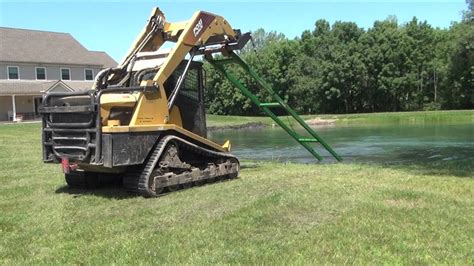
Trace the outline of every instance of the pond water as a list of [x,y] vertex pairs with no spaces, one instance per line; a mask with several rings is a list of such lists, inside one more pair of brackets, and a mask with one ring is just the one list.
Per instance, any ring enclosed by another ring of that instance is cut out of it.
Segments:
[[[316,132],[328,142],[343,158],[345,162],[408,163],[415,161],[419,163],[442,161],[455,161],[474,164],[474,124],[424,124],[420,125],[404,124],[386,125],[331,126],[316,128]],[[284,131],[278,127],[268,127],[259,129],[227,130],[210,132],[209,137],[218,143],[223,143],[226,139],[230,139],[232,144],[232,153],[242,160],[248,159],[255,160],[275,160],[308,163],[317,161],[311,154],[295,141]],[[336,161],[319,145],[315,144],[317,148],[317,152],[324,157],[323,162],[332,162]]]

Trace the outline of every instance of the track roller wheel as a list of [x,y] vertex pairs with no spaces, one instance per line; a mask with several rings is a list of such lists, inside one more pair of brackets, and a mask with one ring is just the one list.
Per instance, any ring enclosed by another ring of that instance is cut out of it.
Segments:
[[235,173],[229,174],[228,173],[227,178],[232,179],[233,179],[237,178],[240,170],[240,165],[238,164],[238,160],[234,158],[232,159],[231,160],[232,163],[237,163],[237,171]]
[[204,186],[202,185],[206,184],[207,181],[205,180],[199,180],[192,183],[194,184],[192,185],[197,186]]
[[183,189],[187,189],[193,186],[194,185],[193,182],[187,182],[189,183],[184,183],[179,186]]
[[149,191],[151,197],[155,197],[164,192],[164,187],[156,187],[156,181],[159,182],[159,177],[163,175],[161,171],[159,169],[155,169],[152,173],[149,179],[148,191]]
[[[173,141],[170,141],[167,145],[165,150],[158,164],[160,170],[158,171],[163,172],[168,172],[170,168],[172,169],[177,167],[181,167],[185,164],[180,160],[179,155],[179,147],[177,143]],[[175,184],[177,185],[172,185],[166,186],[166,188],[168,192],[172,192],[176,191],[180,189],[180,184]]]
[[169,192],[174,192],[180,189],[180,186],[178,185],[174,185],[172,186],[168,186],[167,189]]

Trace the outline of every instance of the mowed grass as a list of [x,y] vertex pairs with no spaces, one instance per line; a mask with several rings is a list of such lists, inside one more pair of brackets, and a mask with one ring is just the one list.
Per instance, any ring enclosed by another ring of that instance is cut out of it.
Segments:
[[474,110],[449,110],[447,111],[430,111],[408,112],[375,113],[359,114],[337,115],[332,116],[330,115],[322,116],[328,118],[333,117],[336,119],[338,124],[387,124],[387,123],[391,124],[395,123],[404,124],[443,123],[474,123]]
[[434,263],[474,265],[474,188],[472,167],[460,168],[447,165],[442,173],[416,166],[406,168],[377,165],[342,164],[285,164],[273,162],[245,162],[239,179],[184,190],[153,199],[130,196],[119,188],[100,189],[91,191],[70,190],[66,187],[58,165],[43,164],[41,160],[40,124],[0,125],[0,264],[152,264],[212,264],[216,263],[267,264],[349,263],[366,264],[430,264]]
[[[474,123],[474,110],[453,110],[451,111],[440,111],[406,112],[376,113],[348,114],[330,115],[332,114],[314,115],[302,115],[303,119],[310,119],[318,117],[322,119],[335,119],[337,124],[341,125],[352,124],[394,124],[392,123],[407,124],[434,123]],[[238,116],[229,116],[207,115],[208,120],[207,124],[211,126],[217,126],[236,125],[254,122],[260,122],[264,124],[270,125],[275,122],[268,117],[264,116],[260,117]],[[282,117],[283,121],[286,121],[286,117]]]
[[226,126],[241,125],[243,124],[259,122],[265,124],[270,125],[272,121],[271,118],[262,116],[255,117],[253,116],[235,116],[215,115],[207,114],[206,117],[207,126],[219,127],[220,126]]

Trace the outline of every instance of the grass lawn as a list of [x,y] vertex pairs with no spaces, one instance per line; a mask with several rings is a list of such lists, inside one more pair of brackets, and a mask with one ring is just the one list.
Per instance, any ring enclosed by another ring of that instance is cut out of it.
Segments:
[[46,165],[41,162],[40,124],[0,125],[0,264],[111,264],[166,263],[170,264],[259,263],[278,264],[341,263],[376,264],[430,264],[434,263],[474,265],[474,175],[473,166],[446,165],[436,168],[429,166],[398,167],[385,165],[336,164],[284,164],[273,162],[244,162],[240,179],[184,190],[154,199],[130,196],[119,188],[100,189],[91,191],[71,190],[66,187],[59,165]]
[[266,117],[238,116],[234,116],[212,115],[208,114],[206,115],[207,121],[207,126],[213,126],[217,127],[222,126],[227,126],[238,125],[255,122],[260,122],[269,125],[273,122],[270,117]]
[[[463,123],[470,122],[474,123],[474,110],[455,110],[453,111],[436,111],[414,112],[380,113],[376,113],[337,115],[307,115],[301,116],[305,119],[311,119],[317,117],[324,119],[337,119],[336,124],[370,124],[393,123],[401,123],[405,124],[416,123],[432,123],[443,122],[456,123],[458,122]],[[207,122],[208,126],[216,126],[237,125],[252,122],[261,122],[269,125],[275,122],[268,117],[229,116],[207,115],[208,120]]]

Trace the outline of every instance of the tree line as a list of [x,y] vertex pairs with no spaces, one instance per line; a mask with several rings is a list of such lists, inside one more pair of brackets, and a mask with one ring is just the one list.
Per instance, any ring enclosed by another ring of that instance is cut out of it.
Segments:
[[[274,32],[266,32],[262,29],[253,32],[253,45],[249,44],[240,54],[274,89],[281,97],[300,113],[343,113],[461,109],[474,109],[474,23],[473,0],[467,0],[468,8],[460,22],[454,22],[447,30],[433,27],[425,21],[420,21],[415,17],[407,23],[399,24],[394,16],[382,21],[377,21],[367,30],[360,27],[355,23],[338,21],[331,25],[323,19],[315,21],[314,29],[304,31],[299,38],[289,39],[282,34]],[[209,65],[205,64],[207,82],[206,87],[206,104],[209,112],[215,114],[238,115],[257,115],[262,113],[252,103]],[[270,100],[264,91],[260,90],[252,79],[244,74],[238,67],[230,67],[242,83],[259,96],[262,101]]]

